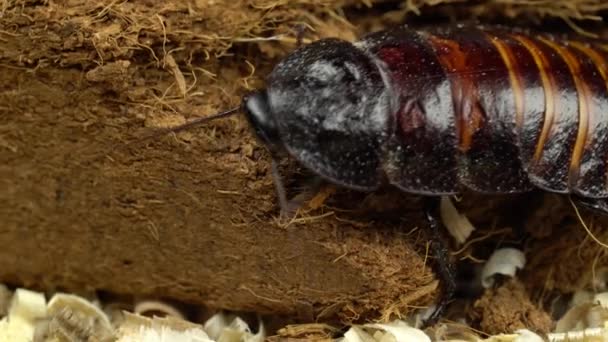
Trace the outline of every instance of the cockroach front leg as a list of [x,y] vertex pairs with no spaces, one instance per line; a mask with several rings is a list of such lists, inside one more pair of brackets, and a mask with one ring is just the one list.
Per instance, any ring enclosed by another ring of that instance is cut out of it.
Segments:
[[290,216],[291,209],[289,205],[287,200],[285,188],[282,179],[281,175],[278,168],[278,161],[274,156],[271,161],[271,172],[276,193],[280,208],[280,218],[286,218]]
[[271,171],[276,193],[278,199],[280,210],[280,218],[283,219],[288,220],[294,217],[299,209],[303,207],[306,203],[314,198],[321,189],[324,183],[320,177],[315,177],[312,183],[308,184],[304,190],[293,198],[288,201],[283,179],[279,171],[277,158],[273,158],[271,164]]
[[299,48],[303,45],[304,35],[306,31],[306,26],[302,24],[298,24],[295,29],[296,31],[296,47]]
[[586,208],[591,210],[596,213],[602,215],[608,215],[608,198],[585,198],[577,196],[575,197],[573,196],[572,198],[576,204],[578,204]]
[[456,288],[455,269],[450,260],[449,254],[449,250],[446,245],[441,236],[440,229],[443,225],[438,218],[439,214],[439,198],[430,198],[425,201],[425,215],[430,228],[431,240],[431,251],[434,256],[436,261],[435,266],[435,270],[442,284],[443,290],[440,298],[435,309],[424,323],[425,326],[430,326],[436,323],[442,315],[454,295]]

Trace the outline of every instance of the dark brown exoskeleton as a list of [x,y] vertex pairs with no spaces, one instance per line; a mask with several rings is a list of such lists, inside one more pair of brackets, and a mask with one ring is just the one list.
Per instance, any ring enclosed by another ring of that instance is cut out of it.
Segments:
[[[494,29],[455,28],[450,30],[433,32],[399,29],[374,33],[355,43],[334,39],[324,39],[298,49],[281,61],[269,76],[266,88],[244,97],[242,107],[257,135],[275,156],[283,150],[305,167],[334,184],[361,191],[373,191],[387,183],[407,192],[435,198],[468,189],[483,193],[516,193],[536,189],[573,195],[592,207],[608,212],[608,146],[608,46],[600,42],[580,42]],[[439,272],[444,281],[444,299],[450,298],[454,290],[453,275],[445,254],[438,251]],[[283,209],[286,203],[280,182],[277,178],[279,196]],[[437,225],[433,212],[429,211],[430,226],[436,231]],[[430,320],[434,320],[440,313],[445,300]]]

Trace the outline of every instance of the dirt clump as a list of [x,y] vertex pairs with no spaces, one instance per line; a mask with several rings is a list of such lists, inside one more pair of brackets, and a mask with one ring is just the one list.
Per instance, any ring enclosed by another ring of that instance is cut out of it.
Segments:
[[523,284],[518,279],[511,279],[495,289],[490,289],[486,291],[482,297],[475,302],[471,315],[473,320],[479,321],[479,328],[486,333],[493,335],[508,332],[514,332],[521,329],[526,329],[542,333],[547,333],[551,331],[553,326],[553,321],[549,314],[537,307],[531,300]]

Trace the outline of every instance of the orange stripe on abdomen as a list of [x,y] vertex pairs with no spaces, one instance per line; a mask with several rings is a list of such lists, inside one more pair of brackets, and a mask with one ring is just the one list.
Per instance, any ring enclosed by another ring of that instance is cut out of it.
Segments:
[[555,114],[555,104],[556,88],[555,81],[548,71],[549,63],[543,54],[535,45],[536,44],[527,38],[520,35],[513,35],[513,37],[523,45],[531,54],[538,68],[540,74],[545,95],[545,105],[544,122],[542,130],[540,134],[534,154],[534,162],[538,162],[540,159],[543,151],[544,145],[549,135],[553,122]]
[[511,87],[514,95],[516,119],[516,126],[519,132],[522,128],[524,120],[524,97],[523,82],[520,73],[521,71],[511,49],[498,37],[489,37],[489,39],[496,48],[504,62],[507,68],[509,75]]
[[467,56],[461,49],[460,45],[455,41],[441,38],[431,35],[425,36],[434,49],[438,60],[442,66],[452,86],[452,98],[454,105],[454,112],[456,116],[456,126],[458,141],[458,147],[462,152],[466,152],[472,145],[473,136],[483,123],[484,117],[483,113],[477,102],[477,93],[475,83],[471,76],[474,70],[469,70],[466,60]]
[[[572,188],[570,180],[571,170],[577,171],[579,163],[576,159],[572,165],[572,161],[579,129],[580,103],[578,93],[579,81],[573,77],[572,66],[572,60],[568,61],[555,48],[553,43],[544,36],[525,36],[516,33],[513,37],[521,43],[528,51],[537,67],[536,72],[540,79],[540,85],[544,91],[544,98],[540,100],[545,102],[544,112],[534,116],[543,120],[541,131],[535,134],[537,138],[534,148],[534,153],[528,162],[527,169],[532,183],[538,187],[552,192],[565,193],[571,192]],[[579,142],[577,159],[581,150]],[[528,120],[528,114],[524,114],[524,120]]]
[[568,41],[568,46],[572,48],[575,54],[575,58],[579,64],[581,70],[579,74],[586,88],[589,115],[588,122],[587,136],[579,168],[579,177],[574,189],[576,193],[588,197],[603,197],[608,196],[608,72],[608,64],[600,52],[588,45],[578,42]]
[[458,150],[458,175],[461,185],[475,191],[490,193],[499,193],[517,192],[531,188],[526,172],[522,167],[516,110],[520,111],[519,116],[520,125],[523,121],[523,100],[520,93],[518,104],[513,90],[522,88],[514,87],[509,68],[492,38],[492,32],[471,29],[458,32],[440,31],[425,36],[434,50],[441,65],[451,83],[453,110],[457,122]]
[[569,45],[579,50],[589,57],[593,62],[596,66],[599,73],[604,81],[608,84],[608,65],[606,62],[598,52],[583,44],[578,42],[568,41]]
[[578,95],[579,110],[578,130],[570,163],[569,185],[573,187],[577,179],[583,150],[586,145],[589,119],[589,114],[590,91],[587,85],[580,77],[581,69],[580,64],[568,49],[553,42],[547,39],[541,38],[539,39],[555,50],[564,60],[568,66],[574,81]]

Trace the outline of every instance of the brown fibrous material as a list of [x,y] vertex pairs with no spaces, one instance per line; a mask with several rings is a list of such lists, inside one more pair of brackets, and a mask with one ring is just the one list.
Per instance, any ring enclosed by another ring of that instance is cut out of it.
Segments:
[[524,285],[516,279],[512,279],[503,284],[499,288],[489,290],[475,303],[472,314],[474,319],[479,320],[479,326],[482,331],[491,335],[507,332],[514,332],[521,329],[526,329],[539,332],[545,334],[551,331],[553,326],[553,322],[550,316],[544,311],[531,302],[530,298],[525,289]]
[[[505,17],[523,20],[553,17],[578,27],[576,20],[597,21],[606,4],[598,0],[519,1],[515,0],[457,1],[408,0],[400,2],[380,1],[267,0],[205,1],[48,1],[0,0],[0,199],[1,203],[0,280],[37,288],[100,289],[120,293],[165,297],[212,307],[292,316],[301,321],[349,322],[403,317],[433,302],[440,291],[432,270],[418,205],[408,198],[398,201],[383,193],[361,196],[333,190],[310,199],[310,212],[286,227],[275,223],[276,203],[266,152],[253,138],[244,119],[234,118],[144,144],[124,146],[152,128],[171,126],[237,105],[243,92],[264,85],[264,77],[276,62],[296,46],[298,27],[305,27],[305,42],[331,35],[351,40],[369,30],[436,14],[471,19]],[[596,271],[608,265],[604,251],[592,242],[571,215],[556,215],[553,211],[528,229],[534,239],[525,246],[530,261],[521,278],[530,294],[540,298],[550,291],[571,291],[594,283]],[[502,223],[495,210],[508,201],[482,202],[475,198],[465,211],[477,229],[456,260],[481,263],[502,241],[518,239],[505,231],[516,227]],[[489,310],[486,325],[506,330],[517,325],[503,323]],[[593,231],[605,242],[600,222],[586,213]],[[386,220],[382,210],[393,210],[403,217],[399,220]],[[350,213],[353,206],[364,212],[376,212],[373,218]]]

